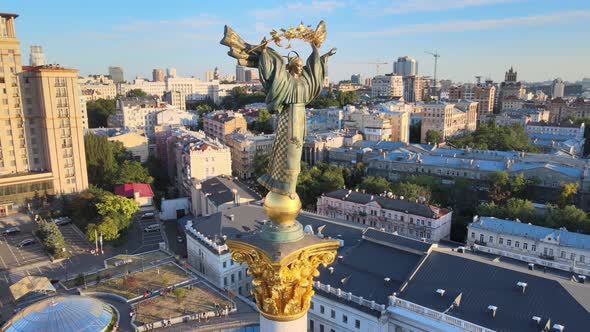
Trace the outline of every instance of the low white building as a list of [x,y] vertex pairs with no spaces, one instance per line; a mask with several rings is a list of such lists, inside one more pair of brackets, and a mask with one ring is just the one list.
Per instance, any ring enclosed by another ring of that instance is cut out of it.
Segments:
[[425,239],[429,241],[437,241],[450,238],[452,212],[447,209],[423,203],[417,203],[395,198],[391,195],[385,196],[373,195],[356,191],[343,189],[323,194],[317,201],[317,213],[334,218],[359,223],[372,227],[383,229],[389,232],[397,232],[398,234],[418,239]]
[[514,253],[530,257],[538,258],[553,262],[564,264],[567,271],[576,267],[590,270],[590,235],[567,231],[565,228],[555,229],[533,225],[518,221],[513,221],[489,217],[480,217],[476,216],[468,227],[468,244],[472,244],[496,249],[506,252]]
[[182,198],[170,199],[162,199],[161,205],[160,220],[172,220],[179,219],[189,214],[190,208],[190,201],[188,197],[180,197]]

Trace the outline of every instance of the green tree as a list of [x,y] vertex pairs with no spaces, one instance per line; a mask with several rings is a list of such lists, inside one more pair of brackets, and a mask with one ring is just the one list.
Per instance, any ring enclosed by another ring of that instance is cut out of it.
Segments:
[[266,153],[261,153],[257,152],[254,156],[253,160],[254,176],[257,178],[268,172],[268,166],[270,159],[270,154]]
[[342,91],[338,91],[336,94],[336,99],[340,107],[343,107],[350,104],[354,104],[358,99],[358,97],[355,91],[345,91],[347,92]]
[[149,173],[147,169],[145,168],[138,161],[125,160],[118,170],[116,178],[114,181],[117,184],[140,183],[144,183],[151,184],[153,181],[153,177]]
[[88,224],[86,235],[90,241],[96,241],[96,236],[100,236],[102,234],[104,241],[110,241],[118,239],[120,235],[120,226],[118,221],[114,218],[110,216],[106,216],[99,224],[92,223]]
[[431,195],[431,191],[427,188],[413,183],[405,182],[398,182],[393,185],[393,192],[400,197],[403,196],[405,200],[412,201],[416,201],[421,197],[425,197],[426,201],[430,201]]
[[111,194],[108,194],[101,197],[100,198],[98,203],[96,203],[96,207],[98,214],[104,217],[110,216],[115,219],[131,220],[132,216],[139,210],[138,204],[133,199]]
[[382,177],[376,176],[367,176],[360,185],[360,189],[365,189],[368,193],[375,194],[380,194],[384,192],[388,192],[391,191],[391,183],[386,179]]
[[117,172],[117,164],[115,159],[113,146],[106,137],[89,133],[85,135],[85,145],[86,159],[89,182],[103,188],[110,189],[110,185]]
[[574,204],[574,198],[578,191],[579,185],[578,183],[562,183],[561,188],[559,193],[558,202],[559,207],[563,208],[565,206]]
[[52,222],[47,222],[42,219],[39,222],[38,229],[36,233],[39,238],[40,238],[45,249],[53,255],[54,257],[59,258],[63,257],[67,254],[63,250],[65,247],[65,241],[63,236],[61,232],[56,224]]
[[148,94],[144,91],[140,89],[132,89],[128,91],[126,95],[128,97],[146,97]]
[[91,128],[107,127],[108,125],[107,120],[109,116],[116,113],[116,101],[113,99],[99,99],[95,100],[91,100],[86,103],[89,126]]
[[410,135],[409,140],[410,138],[410,143],[420,143],[421,131],[421,121],[413,125],[410,125]]
[[272,122],[273,122],[271,114],[265,109],[260,109],[258,113],[258,118],[254,121],[249,124],[249,130],[259,133],[265,133],[267,134],[273,132],[273,127]]
[[508,173],[503,171],[493,171],[488,175],[487,180],[490,187],[488,195],[490,199],[497,203],[505,200],[510,194],[508,185],[510,180]]
[[323,172],[319,180],[320,186],[323,192],[330,192],[344,187],[344,178],[342,173],[342,169],[337,167],[331,167]]
[[546,226],[555,228],[564,227],[571,231],[583,232],[587,234],[590,233],[590,223],[587,213],[573,205],[569,205],[562,208],[552,205],[548,205],[548,212],[545,220]]
[[426,142],[430,144],[437,145],[442,141],[442,138],[439,132],[434,130],[428,130],[426,133]]
[[352,169],[345,168],[343,169],[345,177],[345,183],[347,188],[351,188],[358,187],[362,183],[365,176],[365,171],[364,164],[361,162],[356,163]]
[[523,126],[519,125],[503,126],[497,126],[495,120],[492,120],[487,123],[483,123],[479,125],[475,132],[462,136],[449,138],[448,142],[454,146],[463,148],[468,147],[478,149],[482,149],[506,151],[514,151],[537,152],[541,150],[537,147],[530,144],[530,139]]

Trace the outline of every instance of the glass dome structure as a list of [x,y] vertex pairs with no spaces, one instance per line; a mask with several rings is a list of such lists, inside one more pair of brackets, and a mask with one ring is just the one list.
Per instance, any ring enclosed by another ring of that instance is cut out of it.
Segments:
[[56,296],[35,303],[20,311],[3,326],[2,331],[11,332],[25,332],[36,331],[59,332],[101,332],[105,331],[109,325],[114,314],[112,309],[106,304],[96,299],[82,296]]

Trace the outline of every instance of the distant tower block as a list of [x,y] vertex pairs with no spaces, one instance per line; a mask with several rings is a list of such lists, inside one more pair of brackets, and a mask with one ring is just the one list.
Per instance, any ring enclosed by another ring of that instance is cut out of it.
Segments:
[[31,66],[41,66],[46,65],[46,60],[45,56],[43,52],[42,46],[37,45],[34,45],[30,46],[30,61],[29,61]]

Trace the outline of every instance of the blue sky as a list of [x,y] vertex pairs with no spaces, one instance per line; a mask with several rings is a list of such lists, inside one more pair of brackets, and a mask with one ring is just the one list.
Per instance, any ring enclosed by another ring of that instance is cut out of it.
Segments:
[[[24,58],[27,62],[30,44],[41,44],[44,48],[48,61],[79,69],[82,74],[105,73],[109,65],[123,65],[127,80],[139,75],[150,78],[152,68],[176,67],[179,75],[203,78],[206,70],[219,66],[223,74],[235,71],[235,62],[226,55],[227,48],[218,43],[222,36],[224,24],[228,24],[250,43],[256,43],[272,29],[297,25],[301,21],[315,26],[320,19],[326,20],[328,36],[323,48],[338,47],[338,52],[330,61],[329,76],[332,81],[349,78],[351,74],[375,75],[376,67],[365,63],[378,61],[391,63],[381,67],[380,73],[391,72],[393,60],[400,56],[408,55],[419,60],[419,74],[432,75],[433,61],[425,50],[439,50],[439,77],[462,81],[473,81],[475,74],[502,81],[504,71],[512,65],[518,70],[519,79],[530,81],[548,80],[557,77],[572,81],[590,76],[590,0],[367,0],[265,1],[220,1],[175,0],[159,1],[118,0],[80,1],[2,0],[1,11],[18,13],[16,28]],[[304,54],[308,49],[306,45],[297,44]]]

